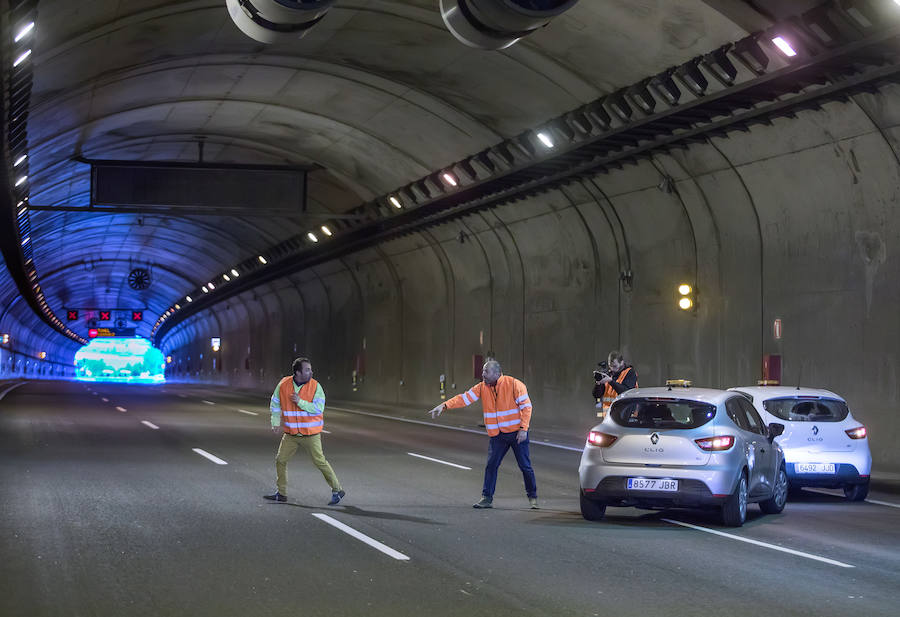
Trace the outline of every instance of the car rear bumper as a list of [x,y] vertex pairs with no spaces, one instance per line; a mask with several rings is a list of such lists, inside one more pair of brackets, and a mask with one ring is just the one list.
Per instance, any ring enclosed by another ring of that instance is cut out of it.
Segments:
[[626,476],[607,476],[593,488],[581,488],[585,497],[604,505],[648,508],[689,507],[718,507],[727,499],[727,495],[714,495],[705,482],[695,479],[679,479],[678,492],[661,491],[631,490],[626,489],[628,477],[636,477],[637,473]]
[[801,486],[831,488],[835,488],[847,485],[862,484],[869,481],[869,474],[861,475],[858,469],[853,464],[836,464],[834,474],[821,474],[797,473],[794,463],[786,463],[785,468],[791,486]]

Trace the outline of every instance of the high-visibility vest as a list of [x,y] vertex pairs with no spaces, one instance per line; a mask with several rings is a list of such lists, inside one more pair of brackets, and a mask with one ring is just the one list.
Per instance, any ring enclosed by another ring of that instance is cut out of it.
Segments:
[[448,400],[444,405],[451,409],[470,405],[481,399],[486,432],[492,437],[502,433],[518,432],[520,430],[528,430],[532,411],[532,406],[524,383],[510,376],[502,375],[495,386],[490,386],[481,381],[467,391]]
[[[605,386],[604,395],[602,399],[602,409],[604,413],[608,412],[612,403],[618,395],[618,393],[608,382]],[[632,367],[628,367],[621,371],[621,372],[615,381],[622,384],[626,376],[631,370]]]
[[283,378],[279,385],[279,396],[282,415],[282,423],[285,433],[293,435],[314,435],[319,433],[323,430],[324,422],[324,400],[313,400],[318,389],[318,382],[312,378],[300,388],[297,394],[300,399],[312,403],[316,408],[316,412],[304,411],[290,399],[293,393],[293,376],[288,376]]

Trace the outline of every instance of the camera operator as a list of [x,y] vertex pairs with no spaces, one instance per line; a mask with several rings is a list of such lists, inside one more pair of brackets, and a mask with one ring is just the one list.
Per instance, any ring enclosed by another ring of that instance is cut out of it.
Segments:
[[595,385],[593,389],[593,395],[597,403],[598,416],[606,415],[614,399],[620,394],[628,390],[638,387],[637,374],[633,366],[626,364],[623,355],[618,351],[611,351],[608,357],[608,361],[599,363],[600,371],[594,371]]

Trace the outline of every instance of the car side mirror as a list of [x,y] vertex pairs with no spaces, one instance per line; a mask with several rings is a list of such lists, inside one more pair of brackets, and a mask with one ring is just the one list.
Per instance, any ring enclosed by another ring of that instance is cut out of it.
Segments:
[[777,436],[782,435],[785,429],[785,425],[780,423],[770,423],[768,426],[768,438],[771,443]]

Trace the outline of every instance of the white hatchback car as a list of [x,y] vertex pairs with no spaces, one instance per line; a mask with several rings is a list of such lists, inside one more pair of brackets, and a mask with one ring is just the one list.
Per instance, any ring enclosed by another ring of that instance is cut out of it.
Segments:
[[679,507],[720,508],[725,525],[740,526],[745,520],[748,503],[757,502],[765,513],[781,513],[787,498],[788,482],[781,448],[773,441],[785,427],[779,423],[766,424],[745,395],[736,392],[688,387],[658,387],[628,390],[615,400],[602,422],[590,431],[579,468],[581,513],[587,520],[601,520],[608,506],[629,506],[652,509]]
[[731,388],[749,397],[765,422],[776,422],[785,424],[784,433],[776,439],[784,451],[790,489],[795,490],[804,487],[842,488],[847,498],[853,501],[863,501],[868,493],[872,460],[865,427],[853,417],[844,399],[829,390],[783,386],[757,386]]

